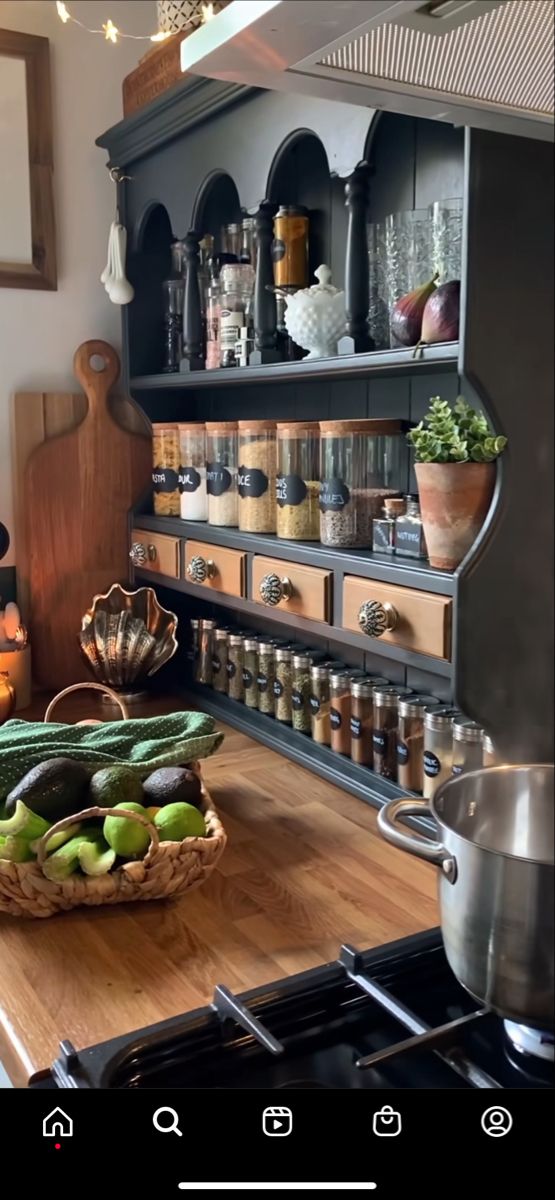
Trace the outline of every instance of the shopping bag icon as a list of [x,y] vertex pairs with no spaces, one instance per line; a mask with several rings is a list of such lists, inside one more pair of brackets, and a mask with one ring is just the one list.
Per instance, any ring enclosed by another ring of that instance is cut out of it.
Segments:
[[394,1110],[390,1105],[384,1105],[381,1110],[373,1114],[373,1132],[376,1136],[383,1137],[391,1137],[398,1136],[401,1132],[402,1125],[400,1113]]

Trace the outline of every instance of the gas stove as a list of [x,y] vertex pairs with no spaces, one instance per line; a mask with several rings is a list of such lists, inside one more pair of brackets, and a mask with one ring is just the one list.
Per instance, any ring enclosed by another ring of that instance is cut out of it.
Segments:
[[165,1089],[173,1088],[262,1089],[384,1089],[553,1088],[553,1035],[506,1022],[477,1004],[458,983],[448,965],[438,929],[363,952],[343,945],[335,962],[237,996],[223,986],[216,987],[212,1005],[78,1052],[69,1042],[61,1042],[59,1057],[40,1086],[64,1088]]

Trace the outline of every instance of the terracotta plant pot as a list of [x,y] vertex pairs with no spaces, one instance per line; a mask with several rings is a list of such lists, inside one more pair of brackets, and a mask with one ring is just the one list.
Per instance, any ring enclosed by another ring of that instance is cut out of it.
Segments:
[[441,569],[454,570],[466,555],[476,539],[487,515],[492,499],[496,476],[496,463],[416,463],[415,468],[419,491],[421,511],[430,565]]

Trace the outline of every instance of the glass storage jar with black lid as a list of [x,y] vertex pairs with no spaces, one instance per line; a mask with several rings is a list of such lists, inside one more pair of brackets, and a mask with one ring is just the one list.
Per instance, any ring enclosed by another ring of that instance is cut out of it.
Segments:
[[471,771],[481,769],[483,765],[483,748],[484,730],[477,722],[461,717],[454,718],[452,729],[453,737],[453,745],[452,774],[456,776]]
[[214,620],[210,619],[200,619],[198,627],[198,648],[197,667],[195,675],[196,681],[208,686],[212,685],[213,632],[216,624]]
[[275,703],[274,690],[275,668],[275,657],[276,647],[273,640],[261,640],[258,646],[258,673],[257,677],[258,705],[259,711],[274,717]]
[[407,450],[404,422],[392,420],[346,420],[320,422],[320,537],[323,544],[332,547],[372,547],[372,519],[380,517],[385,499],[398,495],[407,461]]
[[425,710],[431,706],[437,706],[439,702],[435,696],[415,694],[399,699],[398,708],[397,751],[397,779],[401,787],[413,792],[422,793],[423,789],[424,720]]
[[244,654],[243,663],[243,673],[244,701],[246,706],[252,708],[258,708],[258,669],[259,643],[257,638],[253,637],[245,637],[243,644],[243,650]]
[[272,420],[248,420],[238,421],[239,435],[238,497],[239,527],[241,531],[253,533],[275,533],[276,523],[276,507],[275,490],[276,468],[276,423]]
[[228,657],[227,651],[228,630],[221,627],[214,628],[213,639],[212,668],[212,685],[214,690],[227,695],[228,687],[227,665]]
[[351,706],[351,683],[353,679],[366,677],[366,673],[363,669],[345,667],[340,669],[330,668],[329,684],[330,688],[330,741],[331,747],[335,752],[348,756],[351,752],[351,732],[350,728]]
[[499,765],[498,760],[493,741],[489,735],[484,734],[483,741],[483,759],[482,764],[484,768],[493,767]]
[[244,668],[244,634],[240,632],[228,634],[228,658],[227,665],[228,687],[228,695],[233,699],[239,701],[244,701],[244,695],[243,666]]
[[391,780],[397,780],[397,744],[398,710],[399,700],[411,694],[411,689],[394,685],[374,689],[373,700],[373,768],[376,773]]
[[238,427],[236,421],[206,422],[206,472],[208,503],[208,518],[209,524],[222,527],[236,527],[238,523],[237,471],[238,465]]
[[152,429],[153,435],[152,445],[153,459],[152,481],[153,487],[153,507],[155,515],[168,516],[180,516],[180,494],[179,479],[180,451],[178,427],[176,423],[153,423]]
[[452,777],[453,747],[453,721],[462,715],[456,707],[445,705],[437,705],[426,710],[424,717],[424,779],[423,794],[426,799],[432,799],[438,787]]
[[206,475],[206,433],[204,423],[178,423],[180,450],[179,485],[180,495],[180,514],[183,520],[206,521],[208,517],[208,505]]
[[319,422],[290,421],[277,424],[276,531],[279,538],[295,540],[318,541],[320,536],[319,483]]

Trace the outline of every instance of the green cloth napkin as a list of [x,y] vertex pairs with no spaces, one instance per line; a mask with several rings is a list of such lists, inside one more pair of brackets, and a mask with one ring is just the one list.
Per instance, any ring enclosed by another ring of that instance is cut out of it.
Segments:
[[107,765],[126,765],[143,778],[159,767],[185,764],[212,755],[221,744],[224,735],[214,730],[215,721],[211,716],[198,712],[179,712],[151,718],[109,722],[94,726],[67,725],[60,723],[33,723],[18,719],[9,720],[0,728],[0,800],[4,799],[16,783],[34,766],[49,758],[62,757],[78,760],[93,771]]

